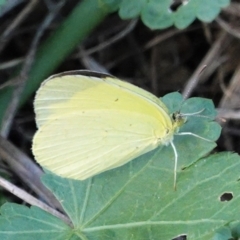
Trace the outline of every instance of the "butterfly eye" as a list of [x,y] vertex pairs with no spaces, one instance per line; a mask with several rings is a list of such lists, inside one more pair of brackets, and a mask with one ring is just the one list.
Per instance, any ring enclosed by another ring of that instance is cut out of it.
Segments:
[[177,118],[177,113],[176,112],[172,114],[172,120],[175,122]]
[[174,113],[173,112],[172,117],[173,121],[177,120],[176,119],[176,114]]
[[179,111],[176,112],[172,114],[172,118],[174,122],[178,121],[178,119],[182,118],[182,117]]

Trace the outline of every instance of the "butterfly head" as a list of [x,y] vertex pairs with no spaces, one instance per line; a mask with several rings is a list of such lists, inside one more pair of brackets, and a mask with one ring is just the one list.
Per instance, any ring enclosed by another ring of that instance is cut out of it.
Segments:
[[182,115],[184,114],[182,114],[178,111],[172,114],[172,118],[173,128],[175,133],[178,132],[179,129],[185,122],[186,124],[187,118]]

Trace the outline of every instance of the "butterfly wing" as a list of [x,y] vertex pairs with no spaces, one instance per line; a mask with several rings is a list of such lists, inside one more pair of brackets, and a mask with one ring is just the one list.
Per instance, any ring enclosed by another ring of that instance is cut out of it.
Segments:
[[132,85],[110,77],[101,78],[95,76],[68,75],[64,76],[57,76],[44,82],[37,94],[35,100],[35,108],[37,123],[39,129],[33,139],[33,152],[37,161],[42,165],[55,173],[65,177],[80,179],[84,179],[99,173],[122,165],[136,157],[157,147],[159,143],[159,139],[164,139],[168,131],[172,131],[172,122],[162,103],[158,105],[158,99],[153,95]]

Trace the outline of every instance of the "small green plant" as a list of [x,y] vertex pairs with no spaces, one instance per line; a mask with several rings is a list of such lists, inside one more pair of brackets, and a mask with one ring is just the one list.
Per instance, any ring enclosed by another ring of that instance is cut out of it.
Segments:
[[[33,239],[57,239],[61,240],[72,239],[88,240],[86,239],[113,240],[134,239],[138,240],[155,239],[171,239],[180,235],[185,235],[187,239],[202,240],[214,239],[215,231],[231,222],[239,220],[239,214],[236,210],[240,203],[239,198],[239,186],[238,182],[240,161],[239,155],[227,152],[208,155],[215,146],[214,142],[210,143],[192,136],[176,136],[176,145],[179,155],[177,190],[173,190],[173,175],[174,155],[171,147],[162,147],[146,154],[117,169],[105,172],[90,179],[83,181],[64,179],[52,174],[43,175],[42,181],[55,195],[72,222],[72,226],[34,206],[30,207],[7,203],[1,207],[0,228],[0,239],[16,239],[20,240]],[[190,116],[183,131],[198,134],[214,141],[220,136],[220,126],[213,120],[216,113],[210,100],[198,98],[191,98],[182,103],[182,97],[178,92],[167,95],[162,99],[172,113],[181,107],[181,111],[186,113],[196,112],[200,109],[204,109],[203,115],[208,117]]]

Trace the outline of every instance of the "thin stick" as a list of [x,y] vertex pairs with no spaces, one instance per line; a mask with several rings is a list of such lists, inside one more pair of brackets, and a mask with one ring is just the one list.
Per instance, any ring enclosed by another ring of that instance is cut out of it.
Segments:
[[190,78],[188,82],[183,91],[183,95],[185,99],[188,98],[196,87],[200,79],[200,75],[199,75],[202,71],[203,70],[203,66],[207,66],[212,63],[214,59],[218,56],[223,49],[223,46],[227,38],[228,34],[225,32],[223,32],[220,37],[216,40],[212,47],[207,54],[200,63],[196,70],[195,71]]
[[240,118],[240,112],[239,110],[235,110],[227,109],[219,108],[217,109],[218,115],[217,114],[218,118],[229,119],[229,120],[232,119],[239,120]]
[[52,21],[62,6],[63,4],[60,2],[56,7],[55,11],[50,13],[44,20],[42,24],[39,28],[32,42],[30,49],[28,53],[22,69],[19,75],[15,80],[19,85],[15,87],[12,98],[11,102],[9,104],[4,116],[1,128],[1,132],[0,130],[2,136],[7,137],[9,133],[12,123],[14,117],[17,111],[18,106],[20,98],[25,86],[25,83],[28,77],[28,74],[34,61],[35,56],[38,44],[42,35],[43,35],[44,31],[49,25]]
[[231,25],[224,21],[222,18],[218,17],[216,20],[217,23],[227,32],[233,36],[239,39],[240,39],[240,32],[238,27],[236,26],[235,28]]
[[[84,55],[89,55],[101,50],[102,50],[107,47],[123,38],[124,37],[132,31],[135,27],[138,21],[137,19],[130,21],[130,23],[120,32],[111,38],[104,42],[92,48],[88,49],[84,51]],[[80,56],[81,58],[81,53]]]
[[12,172],[20,178],[22,182],[23,182],[32,190],[42,199],[49,205],[62,211],[64,211],[59,203],[51,192],[42,183],[40,179],[43,173],[39,166],[34,163],[31,159],[12,144],[7,140],[0,136],[0,158],[2,158],[5,163],[7,163]]
[[28,5],[21,11],[9,26],[3,33],[0,39],[0,52],[2,51],[7,43],[10,39],[14,31],[22,22],[28,15],[31,11],[36,5],[39,1],[40,0],[31,0],[33,1],[29,1]]

